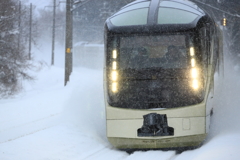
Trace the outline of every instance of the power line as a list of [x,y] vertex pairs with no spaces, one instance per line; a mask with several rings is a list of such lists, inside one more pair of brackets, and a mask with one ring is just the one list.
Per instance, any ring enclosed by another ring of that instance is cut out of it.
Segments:
[[231,13],[220,9],[210,5],[196,0],[195,2],[200,3],[204,5],[219,11],[229,15],[232,16],[240,18],[240,15],[238,14],[233,14]]

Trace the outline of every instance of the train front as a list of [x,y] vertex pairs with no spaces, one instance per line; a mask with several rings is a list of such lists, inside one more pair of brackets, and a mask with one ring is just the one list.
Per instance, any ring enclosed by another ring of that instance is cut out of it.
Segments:
[[155,0],[147,1],[136,1],[124,7],[106,21],[105,30],[105,68],[104,72],[105,92],[107,136],[110,143],[117,148],[122,149],[137,149],[168,148],[187,147],[200,145],[207,135],[209,115],[206,114],[206,103],[209,89],[210,77],[207,65],[205,65],[203,50],[197,29],[200,21],[205,15],[198,7],[187,1],[163,1]]

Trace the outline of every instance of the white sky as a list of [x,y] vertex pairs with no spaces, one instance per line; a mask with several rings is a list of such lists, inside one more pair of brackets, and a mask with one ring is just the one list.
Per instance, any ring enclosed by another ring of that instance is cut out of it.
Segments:
[[46,6],[53,6],[53,0],[27,0],[29,1],[25,3],[27,4],[28,2],[30,4],[31,3],[38,8],[44,8]]
[[[35,13],[39,14],[38,13],[38,10],[41,9],[51,10],[54,9],[50,6],[53,6],[53,0],[22,0],[22,4],[29,5],[31,4],[29,3],[32,3]],[[65,5],[65,3],[60,3],[60,7],[63,8],[65,8],[66,3]],[[56,1],[56,5],[58,6],[60,0],[57,0]],[[61,0],[63,2],[66,0]]]

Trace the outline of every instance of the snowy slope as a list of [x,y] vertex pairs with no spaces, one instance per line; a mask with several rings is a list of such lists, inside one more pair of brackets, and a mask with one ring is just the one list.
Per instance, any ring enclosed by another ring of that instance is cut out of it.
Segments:
[[[25,91],[19,95],[12,99],[0,100],[0,160],[72,160],[95,159],[106,159],[119,160],[123,159],[130,160],[160,159],[165,160],[190,160],[194,159],[199,160],[206,159],[210,160],[214,159],[221,160],[232,159],[240,159],[240,127],[238,123],[240,120],[240,100],[239,96],[240,88],[240,82],[239,70],[235,70],[230,60],[226,58],[225,65],[225,77],[224,82],[221,86],[217,86],[215,93],[214,112],[209,136],[203,146],[197,149],[190,151],[186,151],[180,154],[176,154],[175,151],[159,151],[135,152],[130,155],[122,151],[114,149],[108,142],[105,135],[105,113],[103,97],[103,93],[102,68],[94,69],[75,67],[70,79],[70,83],[65,87],[63,85],[64,72],[63,65],[63,53],[57,50],[56,66],[46,67],[39,71],[34,73],[37,78],[34,83],[24,83]],[[50,58],[44,50],[43,53],[38,53],[34,58],[43,60],[47,62]],[[100,57],[99,61],[103,62]]]

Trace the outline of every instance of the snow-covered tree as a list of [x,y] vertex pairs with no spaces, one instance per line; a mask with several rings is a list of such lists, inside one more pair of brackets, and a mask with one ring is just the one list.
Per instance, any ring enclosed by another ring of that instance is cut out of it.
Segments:
[[19,6],[17,1],[11,0],[1,0],[0,3],[0,97],[4,97],[16,93],[21,87],[21,79],[32,79],[27,73],[27,69],[31,66],[25,53],[25,45],[27,44],[22,43],[22,38],[18,36],[25,32],[20,30],[19,21]]

